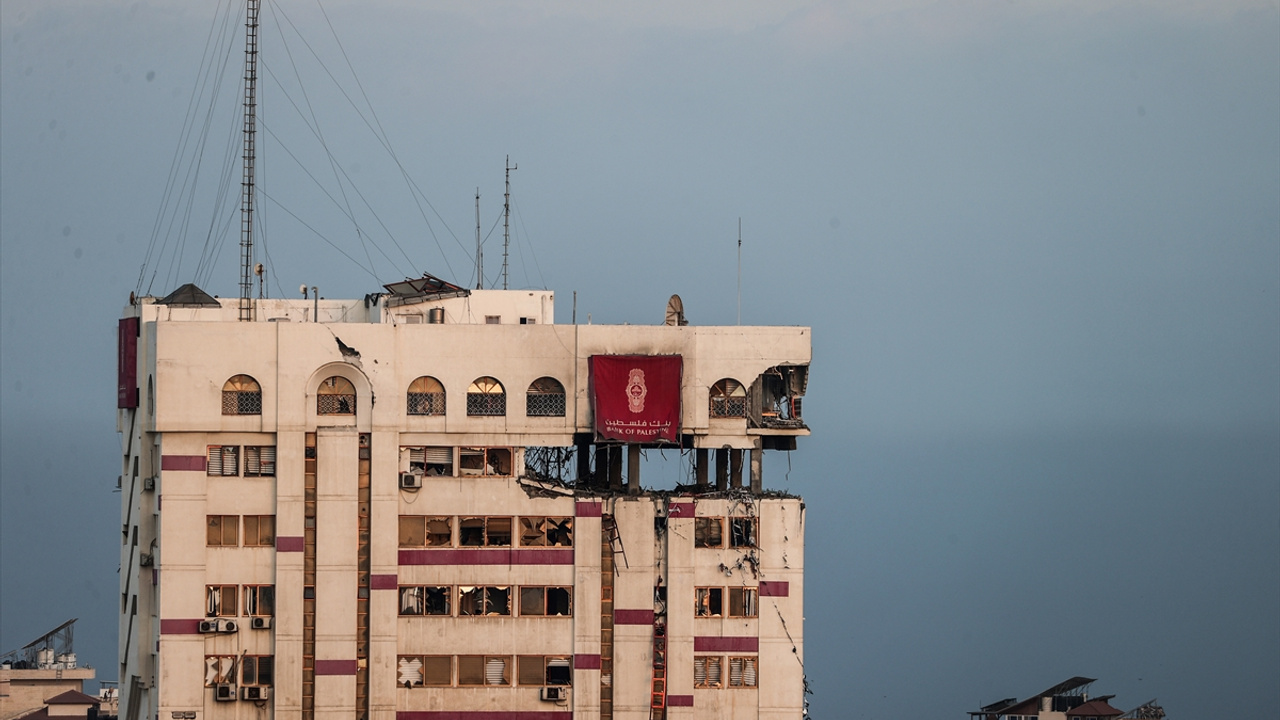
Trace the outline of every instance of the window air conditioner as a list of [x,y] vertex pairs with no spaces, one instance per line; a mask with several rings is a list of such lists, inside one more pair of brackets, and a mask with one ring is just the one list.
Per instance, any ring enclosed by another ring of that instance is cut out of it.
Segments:
[[554,686],[550,687],[542,687],[540,696],[543,701],[562,701],[567,700],[567,688],[563,687]]
[[273,617],[251,617],[251,629],[271,629]]
[[144,479],[143,488],[146,491],[154,491],[156,484],[156,480],[154,476],[152,477],[148,477]]
[[421,476],[414,473],[407,473],[400,473],[400,489],[411,489],[413,490],[420,489],[422,485],[422,480]]
[[238,624],[235,620],[227,619],[219,619],[217,622],[217,631],[221,633],[234,633],[238,632]]
[[232,701],[236,700],[235,688],[232,684],[226,683],[221,683],[214,686],[215,691],[214,696],[215,700],[221,702]]
[[270,687],[265,687],[252,686],[241,688],[241,700],[264,701],[270,699]]
[[152,567],[154,564],[154,555],[146,553],[141,553],[139,556],[139,567]]
[[199,633],[213,633],[218,632],[219,621],[210,619],[212,620],[203,620],[199,622],[198,629]]

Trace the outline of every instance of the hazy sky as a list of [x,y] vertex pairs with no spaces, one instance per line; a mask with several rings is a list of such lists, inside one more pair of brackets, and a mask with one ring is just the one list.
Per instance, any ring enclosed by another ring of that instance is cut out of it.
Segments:
[[[814,359],[805,413],[814,433],[791,455],[767,454],[766,483],[807,497],[806,661],[815,718],[953,717],[1004,697],[1030,695],[1072,675],[1087,675],[1124,710],[1157,696],[1172,718],[1264,717],[1273,713],[1280,662],[1280,5],[1274,0],[861,2],[449,2],[297,0],[264,7],[260,202],[272,297],[317,284],[326,297],[355,297],[422,270],[472,285],[476,189],[486,235],[501,210],[504,158],[511,156],[514,205],[511,286],[555,289],[558,322],[569,322],[575,290],[579,321],[659,323],[669,294],[681,293],[692,324],[734,324],[737,316],[737,222],[742,217],[742,322],[814,326]],[[160,295],[191,279],[222,297],[237,294],[235,192],[218,197],[219,168],[237,155],[234,86],[193,133],[183,123],[210,57],[238,72],[241,27],[216,3],[4,0],[0,23],[0,651],[16,648],[69,617],[79,617],[76,650],[107,680],[115,679],[119,446],[114,427],[114,320],[136,286]],[[485,241],[485,283],[494,283],[501,258],[501,228]],[[179,193],[194,157],[200,179]],[[369,128],[378,128],[395,152],[393,161]]]

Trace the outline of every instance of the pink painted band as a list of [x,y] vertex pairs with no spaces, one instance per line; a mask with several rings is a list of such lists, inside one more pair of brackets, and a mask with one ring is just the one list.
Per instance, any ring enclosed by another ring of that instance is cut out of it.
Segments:
[[695,502],[685,502],[683,503],[671,503],[668,508],[668,516],[672,518],[695,517]]
[[296,536],[278,536],[276,547],[278,552],[304,552],[305,548],[305,541],[304,537]]
[[598,654],[576,654],[574,657],[574,668],[586,670],[599,670],[601,667],[601,656]]
[[375,574],[370,576],[370,588],[376,590],[394,590],[398,588],[398,576],[394,574]]
[[789,582],[785,581],[761,581],[759,584],[759,597],[789,597]]
[[161,471],[194,471],[205,472],[207,467],[207,461],[205,456],[201,455],[162,455]]
[[160,624],[160,630],[161,634],[199,634],[199,629],[200,619],[161,619]]
[[759,646],[759,638],[754,636],[740,637],[706,636],[694,637],[694,652],[742,652],[757,653]]
[[314,669],[316,676],[345,676],[357,674],[358,664],[356,660],[322,660],[316,659]]
[[614,621],[615,625],[652,625],[654,621],[654,611],[650,609],[629,610],[623,609],[616,609],[614,612]]
[[398,562],[401,566],[424,565],[571,565],[575,564],[573,548],[540,550],[530,549],[479,549],[399,550]]
[[670,707],[692,707],[694,704],[694,695],[667,695],[667,705]]
[[575,505],[575,517],[601,517],[602,513],[602,502],[577,502]]

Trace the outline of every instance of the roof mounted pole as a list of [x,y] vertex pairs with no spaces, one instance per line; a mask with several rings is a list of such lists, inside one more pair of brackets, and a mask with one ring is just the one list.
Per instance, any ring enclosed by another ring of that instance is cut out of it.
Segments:
[[253,217],[256,117],[256,70],[258,50],[258,23],[260,0],[246,0],[246,51],[244,71],[244,102],[242,199],[241,214],[241,254],[239,321],[251,321],[255,318],[252,291],[254,269],[253,254]]
[[483,289],[483,260],[481,236],[480,203],[480,196],[479,189],[477,186],[475,198],[476,222],[476,262],[477,268],[476,289]]
[[518,165],[514,166],[510,164],[509,154],[506,159],[506,176],[504,202],[504,239],[502,272],[503,284],[503,289],[508,290],[508,267],[509,233],[510,193],[510,171],[518,169]]

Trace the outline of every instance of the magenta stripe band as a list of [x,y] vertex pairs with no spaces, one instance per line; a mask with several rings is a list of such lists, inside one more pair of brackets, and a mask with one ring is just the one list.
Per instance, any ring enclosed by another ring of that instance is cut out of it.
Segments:
[[654,611],[650,609],[633,610],[619,609],[615,609],[614,614],[614,621],[615,625],[652,625],[654,621]]
[[161,634],[198,634],[200,619],[161,619],[160,624],[160,630]]
[[671,503],[668,509],[670,518],[679,518],[694,517],[695,513],[695,502],[683,502],[681,503]]
[[575,503],[575,516],[580,517],[601,517],[602,513],[602,502],[580,502]]
[[206,471],[206,457],[201,455],[163,455],[161,467],[162,471],[197,471],[202,472]]
[[789,597],[789,582],[785,581],[761,581],[759,584],[759,597]]
[[758,652],[759,644],[759,637],[733,637],[711,636],[694,637],[694,652]]
[[599,670],[601,667],[601,656],[598,654],[576,654],[574,657],[574,668],[586,670]]
[[694,704],[694,695],[667,695],[667,705],[670,707],[692,707]]
[[429,550],[400,550],[398,556],[400,566],[428,565],[574,565],[574,549],[538,549],[451,549]]
[[276,547],[278,552],[304,552],[305,548],[305,538],[300,536],[278,536]]
[[566,711],[396,711],[396,720],[573,720],[573,713]]
[[317,659],[315,662],[315,675],[320,676],[340,676],[357,675],[358,664],[356,660],[321,660]]
[[370,576],[370,588],[376,590],[394,590],[398,588],[398,576],[394,574],[374,574]]

